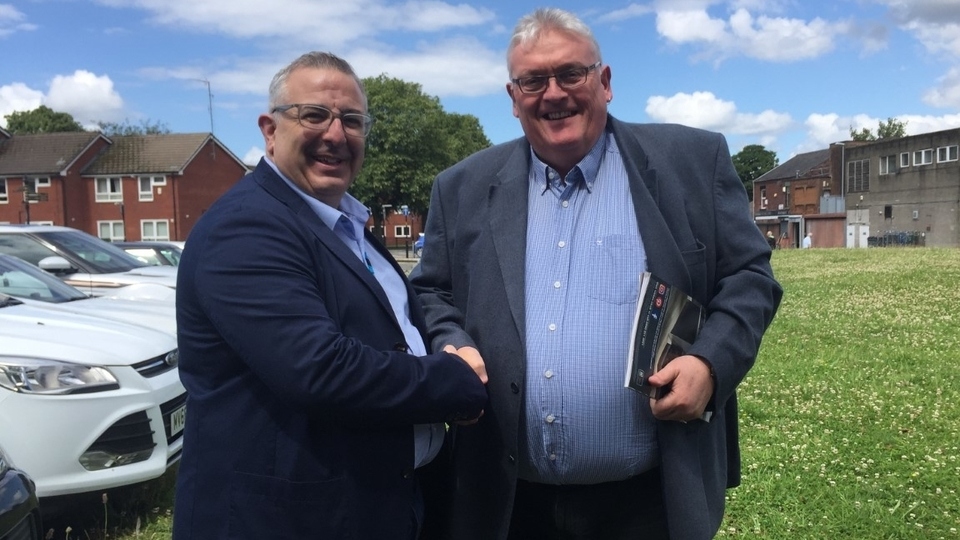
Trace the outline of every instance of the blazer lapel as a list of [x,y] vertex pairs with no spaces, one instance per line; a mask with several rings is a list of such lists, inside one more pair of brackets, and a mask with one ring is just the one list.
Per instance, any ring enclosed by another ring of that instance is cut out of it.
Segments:
[[492,263],[499,265],[510,310],[519,335],[524,339],[525,319],[524,299],[525,295],[525,263],[527,219],[528,183],[530,156],[529,144],[521,140],[498,173],[496,180],[491,183],[489,191],[489,226],[492,232],[496,260]]
[[671,284],[689,292],[692,286],[690,277],[682,255],[664,217],[665,213],[684,212],[684,208],[661,208],[659,195],[660,191],[658,175],[656,168],[649,168],[648,160],[640,142],[627,126],[610,116],[608,122],[611,126],[627,173],[639,230],[646,254],[648,270],[661,277],[671,280]]
[[[255,172],[258,178],[258,183],[271,195],[279,200],[294,212],[303,223],[326,248],[375,295],[383,308],[393,317],[393,311],[385,294],[379,283],[366,266],[342,240],[320,219],[299,194],[295,193],[273,170],[265,161],[261,160]],[[384,249],[378,249],[378,243],[374,243],[376,249],[390,261],[393,257]]]

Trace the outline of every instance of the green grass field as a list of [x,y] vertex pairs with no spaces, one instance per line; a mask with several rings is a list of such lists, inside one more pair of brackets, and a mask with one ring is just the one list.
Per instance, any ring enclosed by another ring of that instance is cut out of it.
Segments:
[[[741,486],[728,492],[727,514],[718,537],[789,539],[859,539],[960,538],[960,288],[960,250],[890,248],[861,250],[823,249],[776,251],[773,260],[776,275],[786,289],[783,304],[765,339],[756,365],[739,389],[744,477]],[[159,508],[140,532],[111,538],[169,539],[170,519],[165,508]]]

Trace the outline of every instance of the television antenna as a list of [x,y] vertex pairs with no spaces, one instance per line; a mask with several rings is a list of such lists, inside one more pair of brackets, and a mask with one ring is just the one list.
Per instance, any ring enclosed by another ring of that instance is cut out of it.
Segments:
[[209,80],[200,78],[191,79],[203,83],[206,85],[208,97],[208,108],[210,124],[210,131],[212,135],[214,132],[214,126],[213,117],[212,100],[211,85]]

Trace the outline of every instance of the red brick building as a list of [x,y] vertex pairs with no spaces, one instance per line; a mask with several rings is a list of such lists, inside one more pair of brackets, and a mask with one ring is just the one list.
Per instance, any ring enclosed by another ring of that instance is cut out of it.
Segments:
[[199,216],[223,193],[247,172],[247,167],[210,133],[115,136],[109,137],[97,132],[55,133],[28,135],[12,135],[0,129],[0,223],[26,223],[64,225],[86,231],[106,240],[185,240]]

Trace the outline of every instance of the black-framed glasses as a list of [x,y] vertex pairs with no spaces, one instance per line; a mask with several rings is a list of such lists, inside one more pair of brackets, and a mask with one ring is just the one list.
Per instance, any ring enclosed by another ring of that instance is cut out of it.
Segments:
[[544,92],[549,84],[549,79],[553,78],[562,89],[570,89],[580,86],[585,83],[590,72],[602,65],[602,61],[598,61],[590,66],[575,68],[551,75],[540,75],[516,78],[512,79],[512,83],[519,87],[522,93],[535,94]]
[[346,135],[357,137],[366,137],[370,131],[373,123],[373,118],[365,114],[352,112],[344,113],[336,113],[321,105],[307,104],[289,104],[275,107],[271,112],[276,113],[284,113],[292,109],[296,109],[296,119],[301,126],[307,129],[319,131],[326,131],[330,126],[334,118],[339,118],[344,131]]

